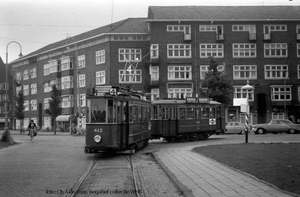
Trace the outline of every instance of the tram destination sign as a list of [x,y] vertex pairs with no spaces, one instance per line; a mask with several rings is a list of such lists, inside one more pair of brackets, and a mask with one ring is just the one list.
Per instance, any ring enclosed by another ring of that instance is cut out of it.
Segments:
[[198,98],[190,97],[186,97],[186,103],[209,103],[210,99],[208,98]]

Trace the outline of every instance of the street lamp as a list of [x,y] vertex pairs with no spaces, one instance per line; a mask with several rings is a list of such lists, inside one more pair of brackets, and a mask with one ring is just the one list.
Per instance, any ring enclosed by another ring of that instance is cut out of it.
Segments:
[[[75,70],[77,74],[76,75],[77,94],[77,100],[76,98],[78,105],[78,117],[80,121],[81,117],[81,110],[80,95],[79,78],[79,65],[77,64],[78,62],[78,56],[77,45],[75,39],[71,36],[67,36],[67,39],[70,38],[72,39],[75,46],[75,59],[73,67],[77,69]],[[78,122],[78,128],[80,135],[81,133],[81,120],[79,124]],[[75,63],[76,61],[76,65]]]
[[6,97],[5,104],[5,123],[4,134],[5,132],[7,136],[9,135],[8,120],[8,67],[7,69],[8,65],[8,46],[13,43],[14,43],[18,44],[20,48],[20,52],[19,57],[20,57],[24,56],[22,54],[22,49],[21,45],[17,42],[16,41],[12,41],[8,43],[6,47],[6,69],[5,73],[6,71],[5,78],[5,93]]
[[250,85],[249,84],[249,80],[247,80],[247,84],[245,86],[241,87],[241,90],[245,90],[247,91],[246,94],[247,92],[246,101],[247,99],[246,104],[246,119],[245,123],[246,127],[245,139],[245,143],[248,143],[248,136],[249,128],[248,121],[250,108],[249,105],[249,91],[254,90],[254,87]]

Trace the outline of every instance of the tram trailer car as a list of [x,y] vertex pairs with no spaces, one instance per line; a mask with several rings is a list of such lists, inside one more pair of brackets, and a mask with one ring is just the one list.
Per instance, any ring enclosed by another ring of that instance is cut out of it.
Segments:
[[188,141],[208,139],[212,134],[217,134],[224,133],[225,127],[225,113],[224,106],[220,103],[209,99],[197,98],[188,98],[184,99],[177,99],[155,100],[152,102],[151,139],[164,138],[167,142],[174,141]]
[[119,86],[96,86],[91,95],[87,95],[87,117],[85,142],[86,144],[84,151],[87,154],[102,152],[109,153],[107,152],[116,153],[117,151],[134,150],[138,150],[147,146],[150,138],[150,129],[151,125],[150,118],[150,111],[151,103],[141,94]]

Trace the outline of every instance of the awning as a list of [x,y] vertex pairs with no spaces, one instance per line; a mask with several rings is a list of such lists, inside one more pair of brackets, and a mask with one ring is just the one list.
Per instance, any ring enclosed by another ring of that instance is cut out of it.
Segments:
[[[0,123],[5,123],[5,118],[0,118]],[[8,122],[10,122],[10,119],[8,119]]]
[[58,121],[62,122],[65,121],[69,122],[71,119],[71,121],[75,120],[75,116],[73,115],[59,115],[56,119],[56,121],[60,122]]

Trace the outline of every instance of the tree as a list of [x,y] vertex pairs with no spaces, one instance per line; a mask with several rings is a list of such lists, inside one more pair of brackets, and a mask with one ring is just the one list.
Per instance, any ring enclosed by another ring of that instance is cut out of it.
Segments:
[[54,128],[54,133],[56,136],[56,126],[55,121],[58,115],[59,116],[61,114],[62,110],[61,106],[60,108],[61,98],[61,91],[57,89],[56,84],[52,85],[52,89],[49,101],[49,108],[44,110],[46,114],[50,115],[52,120],[51,119],[52,128]]
[[18,94],[15,99],[16,100],[15,117],[20,120],[21,120],[20,123],[20,133],[22,133],[22,128],[24,117],[24,111],[25,107],[24,102],[24,96],[22,91],[19,91]]
[[219,66],[218,65],[215,60],[211,57],[208,60],[210,67],[209,72],[207,72],[204,78],[201,82],[202,89],[200,90],[201,94],[205,97],[211,98],[214,100],[224,104],[227,105],[232,101],[233,87],[229,79],[224,72],[219,72],[217,68]]

